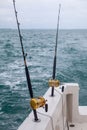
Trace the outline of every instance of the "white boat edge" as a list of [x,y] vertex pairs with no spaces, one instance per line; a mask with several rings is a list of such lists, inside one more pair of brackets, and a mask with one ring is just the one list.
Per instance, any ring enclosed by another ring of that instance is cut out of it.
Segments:
[[[51,88],[48,89],[44,96],[45,99],[47,99],[48,107],[48,112],[44,112],[46,111],[42,108],[39,108],[37,111],[38,117],[40,120],[40,122],[34,122],[33,118],[33,113],[32,111],[29,115],[19,127],[18,130],[87,130],[87,106],[79,106],[79,85],[76,83],[63,83],[65,84],[61,85],[57,88],[55,88],[55,96],[53,97],[50,96],[51,92]],[[61,89],[63,85],[64,87],[64,91],[62,94]]]

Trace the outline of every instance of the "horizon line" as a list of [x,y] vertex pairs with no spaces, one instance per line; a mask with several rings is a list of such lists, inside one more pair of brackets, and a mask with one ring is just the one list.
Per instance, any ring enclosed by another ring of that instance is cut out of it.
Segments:
[[[56,28],[20,28],[23,30],[56,30]],[[58,30],[87,30],[87,28],[61,28]],[[17,30],[17,28],[0,28],[1,29],[3,29],[4,31],[4,29]]]

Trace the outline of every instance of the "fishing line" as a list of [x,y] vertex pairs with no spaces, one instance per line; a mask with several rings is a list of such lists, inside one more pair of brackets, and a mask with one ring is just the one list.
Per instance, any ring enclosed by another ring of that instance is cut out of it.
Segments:
[[47,115],[37,111],[37,114],[38,112],[41,116],[42,115],[46,117],[49,117],[51,119],[52,129],[52,130],[56,130],[54,128],[53,122],[53,118],[49,115]]
[[[54,90],[58,93],[58,95],[59,93],[62,98],[62,112],[63,124],[63,130],[67,129],[66,128],[66,126],[64,124],[64,117],[63,104],[63,94],[57,90],[55,88]],[[66,121],[67,126],[68,130],[69,130],[68,121]]]

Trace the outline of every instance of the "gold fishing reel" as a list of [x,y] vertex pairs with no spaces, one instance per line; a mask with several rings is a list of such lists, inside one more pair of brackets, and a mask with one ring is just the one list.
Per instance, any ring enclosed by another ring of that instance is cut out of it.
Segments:
[[36,98],[32,98],[30,101],[30,105],[33,110],[35,110],[41,107],[44,107],[45,105],[45,110],[47,113],[48,109],[48,104],[46,104],[47,100],[44,99],[46,98],[40,97]]
[[55,79],[50,79],[48,83],[50,87],[58,87],[60,85],[60,81]]

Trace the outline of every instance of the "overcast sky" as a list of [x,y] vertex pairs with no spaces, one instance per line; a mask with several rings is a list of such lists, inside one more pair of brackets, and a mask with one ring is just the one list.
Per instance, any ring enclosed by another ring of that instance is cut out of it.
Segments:
[[[87,0],[16,0],[16,6],[18,13],[18,17],[21,24],[21,28],[49,28],[47,29],[52,28],[52,29],[56,28],[57,21],[58,9],[59,3],[61,3],[61,7],[60,24],[60,28],[63,29],[82,28],[86,28],[87,30]],[[13,4],[12,0],[0,0],[0,28],[16,28],[16,24],[14,12],[13,8]]]

